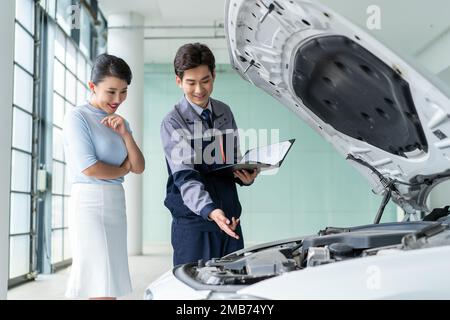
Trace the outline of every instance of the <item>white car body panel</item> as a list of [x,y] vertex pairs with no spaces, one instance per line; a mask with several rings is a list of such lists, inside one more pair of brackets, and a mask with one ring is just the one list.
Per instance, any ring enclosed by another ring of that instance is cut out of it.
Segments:
[[206,299],[210,291],[208,290],[203,290],[201,291],[195,290],[190,287],[176,278],[171,270],[165,273],[152,283],[146,290],[151,290],[152,294],[151,300],[197,300]]
[[450,299],[450,277],[446,276],[450,267],[450,246],[425,249],[404,252],[397,250],[376,256],[350,260],[291,272],[260,282],[238,291],[239,294],[256,296],[265,299],[305,300],[312,299]]

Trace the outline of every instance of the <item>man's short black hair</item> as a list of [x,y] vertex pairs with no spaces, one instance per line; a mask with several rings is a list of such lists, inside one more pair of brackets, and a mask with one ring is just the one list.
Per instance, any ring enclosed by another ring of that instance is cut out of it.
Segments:
[[174,61],[174,66],[175,74],[182,79],[184,75],[184,71],[195,68],[202,65],[207,65],[212,75],[214,74],[215,66],[215,58],[212,52],[206,45],[199,43],[190,43],[184,45],[179,48],[176,54]]

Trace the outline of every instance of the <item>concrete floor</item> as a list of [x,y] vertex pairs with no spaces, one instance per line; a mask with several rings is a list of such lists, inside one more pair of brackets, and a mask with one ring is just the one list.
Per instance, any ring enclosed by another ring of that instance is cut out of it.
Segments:
[[[144,248],[144,254],[141,256],[129,256],[129,263],[133,292],[128,295],[120,298],[126,300],[141,300],[143,296],[145,287],[165,272],[172,268],[172,249],[170,245],[152,245],[154,246]],[[36,280],[12,289],[8,291],[8,300],[59,300],[66,299],[64,295],[70,270],[70,267],[50,275],[39,275]]]

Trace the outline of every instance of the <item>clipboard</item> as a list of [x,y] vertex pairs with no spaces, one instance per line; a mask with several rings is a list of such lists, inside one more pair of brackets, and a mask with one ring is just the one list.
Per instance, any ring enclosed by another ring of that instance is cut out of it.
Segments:
[[246,170],[251,171],[257,169],[262,170],[268,170],[280,167],[285,159],[292,146],[296,139],[291,139],[262,147],[254,148],[247,151],[242,158],[241,161],[235,164],[226,164],[218,166],[211,170],[210,173],[231,173],[237,170]]

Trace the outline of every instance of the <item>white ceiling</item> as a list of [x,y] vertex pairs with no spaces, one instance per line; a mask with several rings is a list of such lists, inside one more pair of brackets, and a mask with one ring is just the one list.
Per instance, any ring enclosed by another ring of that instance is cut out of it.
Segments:
[[[368,31],[393,49],[403,54],[411,56],[422,54],[432,42],[450,30],[450,20],[448,16],[450,9],[450,4],[448,0],[350,0],[320,0],[320,1],[357,24],[365,28],[368,15],[366,11],[369,5],[378,5],[381,10],[381,30]],[[224,22],[224,10],[225,0],[99,0],[100,6],[106,17],[114,13],[137,12],[145,16],[147,26],[174,25],[212,25]],[[171,63],[177,48],[182,44],[195,41],[198,36],[206,36],[223,35],[223,31],[212,29],[164,30],[145,29],[145,36],[191,36],[193,39],[163,40],[145,40],[145,59],[147,63]],[[228,56],[225,39],[197,39],[209,45],[215,54],[219,63],[228,63]]]
[[219,19],[223,19],[224,12],[225,0],[125,0],[99,0],[100,7],[102,11],[106,16],[110,14],[133,11],[141,14],[145,16],[149,23],[170,23],[183,24],[187,22],[194,23],[205,23]]
[[[130,12],[131,11],[139,13],[145,16],[145,26],[161,26],[165,25],[174,26],[211,26],[211,28],[191,29],[146,29],[144,35],[148,37],[187,37],[183,39],[163,39],[159,40],[151,39],[146,39],[144,44],[145,50],[145,59],[146,63],[171,63],[178,47],[186,43],[199,41],[208,45],[214,53],[216,57],[217,63],[228,63],[229,61],[223,29],[219,28],[213,28],[214,25],[223,24],[224,20],[225,0],[129,0],[125,1],[121,0],[99,0],[100,7],[106,17],[110,14]],[[213,38],[216,36],[220,38]]]

